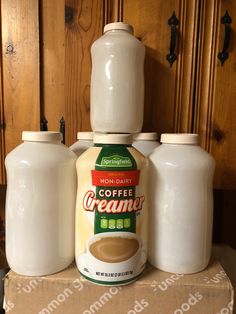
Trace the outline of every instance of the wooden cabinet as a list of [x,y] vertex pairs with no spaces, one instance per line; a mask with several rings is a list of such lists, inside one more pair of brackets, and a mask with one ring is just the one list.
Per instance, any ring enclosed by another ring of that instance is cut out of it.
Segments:
[[[235,107],[236,94],[236,2],[232,0],[223,0],[219,1],[211,0],[209,1],[202,1],[200,9],[198,55],[196,82],[195,109],[193,130],[200,133],[202,146],[212,153],[217,162],[215,178],[215,187],[222,189],[236,189],[236,105]],[[231,33],[229,41],[228,58],[222,65],[218,57],[218,53],[222,51],[225,39],[225,27],[221,18],[228,14],[233,21],[226,26],[231,28]]]
[[[19,143],[22,130],[39,130],[41,118],[46,117],[49,130],[59,130],[60,120],[64,116],[66,145],[69,145],[76,140],[76,132],[80,130],[90,130],[90,103],[89,99],[91,67],[90,46],[102,33],[104,24],[117,20],[122,20],[134,25],[135,35],[146,45],[145,76],[145,116],[143,130],[161,132],[199,132],[201,136],[201,145],[213,154],[217,161],[215,188],[236,189],[236,150],[235,146],[236,126],[236,111],[234,103],[236,91],[236,49],[235,45],[236,3],[232,0],[211,0],[207,1],[191,0],[172,0],[168,1],[160,0],[83,0],[59,0],[55,1],[41,0],[1,0],[1,44],[2,56],[0,64],[1,71],[0,80],[0,114],[1,124],[0,139],[1,155],[0,182],[5,182],[4,171],[4,156]],[[232,19],[229,57],[222,67],[217,54],[222,50],[224,39],[224,26],[221,22],[221,18],[227,10]],[[178,58],[171,67],[167,59],[171,37],[171,28],[168,22],[174,12],[178,21],[175,53]]]

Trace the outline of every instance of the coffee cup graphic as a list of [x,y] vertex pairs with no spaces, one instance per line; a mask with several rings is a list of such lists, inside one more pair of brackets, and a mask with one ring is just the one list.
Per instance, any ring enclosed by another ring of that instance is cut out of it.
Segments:
[[144,252],[142,242],[140,238],[137,234],[129,232],[107,232],[93,235],[86,241],[86,253],[79,256],[77,263],[80,271],[86,276],[101,281],[118,281],[127,280],[135,277],[143,270],[147,257],[146,252]]

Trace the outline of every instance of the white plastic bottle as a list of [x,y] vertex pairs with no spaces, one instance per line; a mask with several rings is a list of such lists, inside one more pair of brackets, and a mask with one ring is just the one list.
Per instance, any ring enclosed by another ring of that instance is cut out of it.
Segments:
[[133,146],[143,154],[146,156],[149,156],[151,152],[152,153],[154,149],[160,145],[160,144],[157,140],[157,133],[155,132],[144,132],[146,133],[141,133],[133,134],[133,138],[134,142],[133,141]]
[[6,217],[6,252],[9,265],[11,269],[21,275],[38,276],[51,274],[59,271],[67,267],[74,260],[74,215],[76,191],[76,171],[75,167],[76,155],[68,149],[65,145],[61,144],[61,134],[58,132],[23,132],[22,137],[23,143],[21,144],[8,154],[5,161],[7,174]]
[[161,145],[149,156],[151,165],[150,177],[151,181],[150,206],[150,222],[149,257],[151,264],[160,269],[169,272],[184,274],[194,273],[203,270],[208,264],[211,254],[213,211],[213,190],[212,185],[215,162],[213,158],[198,145],[198,134],[162,134],[161,139]]
[[85,151],[92,146],[93,146],[93,132],[78,132],[77,135],[77,139],[78,141],[74,143],[74,144],[69,147],[78,157]]
[[94,42],[91,49],[92,61],[91,92],[91,124],[93,131],[99,132],[120,133],[133,133],[140,132],[142,127],[143,121],[144,93],[144,64],[145,48],[141,41],[133,36],[133,29],[129,24],[119,22],[107,24],[104,28],[104,35]]
[[147,158],[131,146],[133,136],[129,134],[108,134],[94,133],[94,147],[89,148],[86,152],[77,159],[76,165],[78,177],[76,209],[75,257],[78,270],[88,279],[95,283],[105,285],[116,285],[125,284],[135,280],[144,269],[147,257],[148,212],[146,192],[146,184],[148,165]]

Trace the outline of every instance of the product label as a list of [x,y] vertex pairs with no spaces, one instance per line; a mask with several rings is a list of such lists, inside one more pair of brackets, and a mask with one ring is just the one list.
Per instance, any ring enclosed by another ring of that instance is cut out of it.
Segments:
[[108,167],[115,168],[113,167],[119,168],[123,168],[125,167],[132,168],[132,163],[131,158],[118,155],[113,155],[115,156],[106,157],[102,157],[101,164],[102,167]]
[[130,151],[125,146],[109,145],[95,150],[100,152],[94,160],[94,164],[91,168],[87,167],[86,176],[90,179],[82,185],[83,171],[85,175],[85,164],[81,161],[77,161],[78,180],[78,188],[76,212],[76,259],[77,265],[81,273],[89,279],[96,282],[106,284],[125,283],[137,277],[143,270],[146,260],[146,239],[142,239],[146,233],[142,224],[146,218],[145,211],[145,194],[140,187],[143,182],[141,170],[138,168],[136,160]]

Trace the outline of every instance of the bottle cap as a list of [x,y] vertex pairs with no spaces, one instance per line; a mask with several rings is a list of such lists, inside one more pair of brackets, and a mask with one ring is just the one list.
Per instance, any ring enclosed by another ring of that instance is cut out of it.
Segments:
[[93,142],[99,144],[118,144],[131,145],[133,141],[133,138],[131,134],[111,134],[99,133],[95,133],[94,135]]
[[60,132],[50,131],[23,131],[22,134],[22,140],[25,141],[44,142],[61,142],[62,138],[62,134]]
[[142,140],[145,141],[157,141],[158,136],[156,132],[146,132],[142,133],[139,133],[133,134],[133,139],[136,141]]
[[127,31],[132,34],[133,34],[133,28],[130,24],[121,22],[113,22],[115,23],[110,23],[105,25],[104,28],[104,33],[111,30],[123,30]]
[[199,136],[198,134],[190,133],[165,133],[161,135],[161,139],[160,141],[161,143],[178,144],[186,144],[195,145],[199,143]]
[[93,132],[78,132],[77,135],[77,139],[80,140],[92,141],[93,139]]

